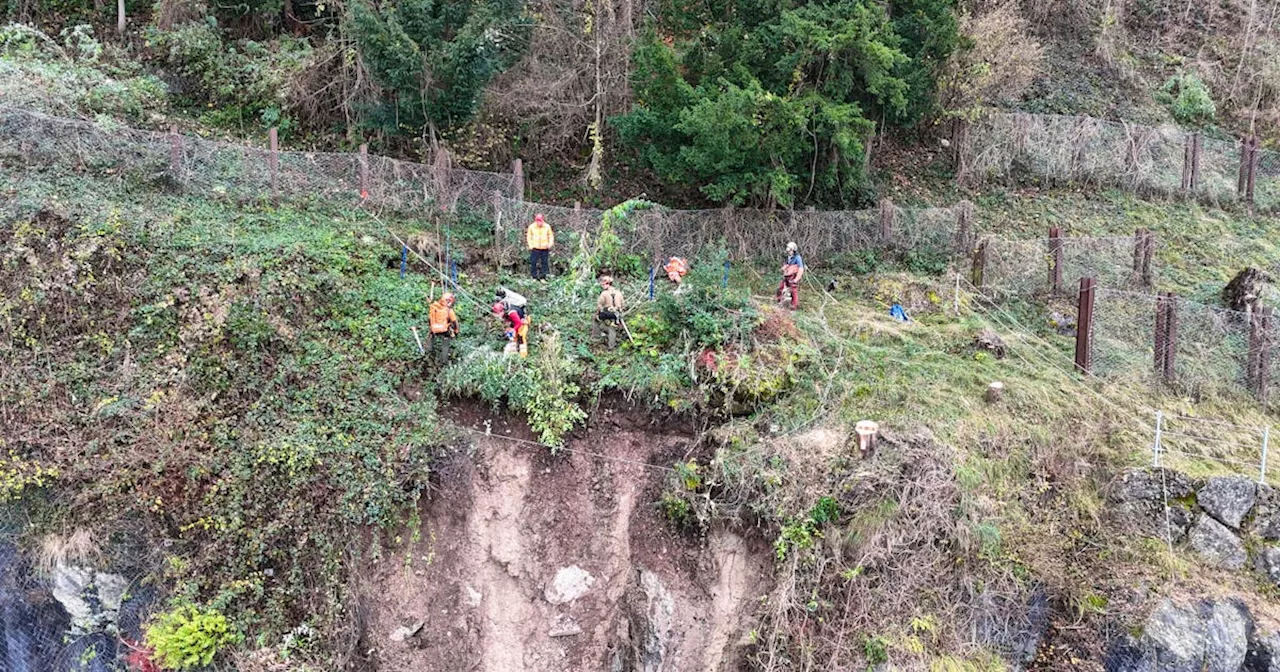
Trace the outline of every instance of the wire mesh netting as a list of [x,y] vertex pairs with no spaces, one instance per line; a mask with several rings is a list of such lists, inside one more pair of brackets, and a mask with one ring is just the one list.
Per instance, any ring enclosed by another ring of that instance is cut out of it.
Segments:
[[[1150,384],[1162,382],[1194,397],[1243,397],[1257,392],[1257,384],[1249,380],[1250,357],[1257,357],[1259,338],[1263,337],[1250,314],[1174,298],[1113,289],[1097,288],[1094,301],[1092,351],[1094,373],[1101,376],[1125,378]],[[1275,334],[1269,330],[1264,335],[1273,343]]]
[[[1242,161],[1241,142],[1206,137],[1171,126],[1153,127],[1087,117],[1015,113],[993,114],[972,124],[961,137],[959,178],[976,180],[1001,179],[1022,174],[1053,183],[1078,183],[1120,187],[1143,194],[1191,194],[1212,202],[1225,202],[1238,199],[1244,187],[1240,179]],[[1255,175],[1255,203],[1264,207],[1280,206],[1280,153],[1257,149]]]
[[105,173],[160,186],[176,186],[190,191],[224,195],[246,200],[276,198],[295,202],[326,201],[355,202],[363,198],[380,207],[402,211],[431,204],[451,209],[460,203],[486,208],[495,196],[517,196],[519,187],[516,175],[466,170],[447,165],[420,164],[373,155],[317,152],[285,151],[207,140],[185,135],[139,130],[117,125],[72,120],[9,107],[0,107],[0,153],[30,166],[60,167],[77,172]]
[[[952,208],[883,208],[878,210],[812,211],[729,208],[706,210],[679,210],[657,206],[636,210],[611,225],[628,250],[657,258],[672,256],[696,257],[700,251],[723,243],[731,257],[745,259],[778,254],[791,241],[807,254],[828,256],[867,250],[888,250],[899,254],[932,255],[949,260],[954,253],[967,251],[969,233],[960,218],[963,206]],[[599,233],[606,211],[583,208],[569,208],[502,197],[496,201],[498,222],[506,244],[520,245],[525,225],[541,213],[555,229],[578,235]]]
[[[1155,280],[1153,270],[1142,273],[1143,268],[1151,269],[1149,255],[1144,257],[1143,239],[1137,236],[1090,237],[1086,236],[1062,237],[1057,240],[1061,250],[1060,263],[1059,292],[1074,293],[1082,277],[1094,277],[1100,285],[1115,289],[1149,287]],[[995,297],[1010,296],[1030,296],[1050,292],[1054,279],[1054,263],[1053,244],[1048,237],[1032,239],[1015,239],[987,236],[980,241],[978,254],[983,256],[981,283],[983,290]]]

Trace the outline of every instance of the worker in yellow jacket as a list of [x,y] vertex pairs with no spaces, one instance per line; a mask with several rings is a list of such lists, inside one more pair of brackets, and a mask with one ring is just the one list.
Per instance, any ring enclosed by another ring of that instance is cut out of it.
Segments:
[[536,280],[545,280],[548,272],[549,264],[549,254],[554,245],[554,232],[546,222],[543,214],[539,213],[535,215],[534,221],[528,227],[526,233],[526,240],[530,255],[531,277]]
[[454,310],[455,300],[454,294],[446,291],[439,299],[430,304],[429,313],[430,335],[430,348],[437,358],[437,365],[442,366],[447,363],[452,339],[458,334],[459,326],[457,315]]

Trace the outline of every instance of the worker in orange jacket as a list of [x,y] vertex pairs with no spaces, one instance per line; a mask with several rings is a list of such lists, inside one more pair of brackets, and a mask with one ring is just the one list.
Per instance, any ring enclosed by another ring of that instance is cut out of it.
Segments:
[[530,252],[530,259],[531,277],[536,280],[545,280],[549,269],[549,254],[554,245],[554,232],[546,222],[543,214],[539,213],[535,215],[534,221],[528,227],[526,233],[527,246]]
[[429,310],[430,340],[430,348],[437,358],[437,364],[441,366],[447,363],[451,346],[451,341],[458,334],[459,324],[457,316],[454,310],[455,300],[454,294],[446,291],[439,299],[430,304]]

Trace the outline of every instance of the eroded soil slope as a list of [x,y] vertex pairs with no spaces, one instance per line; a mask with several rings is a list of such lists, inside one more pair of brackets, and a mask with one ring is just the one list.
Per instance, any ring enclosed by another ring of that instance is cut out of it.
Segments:
[[[473,457],[456,461],[441,473],[440,488],[424,508],[419,541],[398,547],[366,572],[369,662],[381,670],[477,670],[490,672],[571,670],[708,671],[733,668],[749,625],[749,615],[769,588],[769,549],[722,529],[700,540],[673,532],[653,506],[666,475],[664,468],[685,454],[690,439],[657,425],[636,426],[606,419],[555,457],[540,447],[511,440],[529,438],[523,429],[494,418],[473,417],[462,422],[483,433],[487,419],[492,435],[475,434]],[[401,642],[392,632],[421,623],[421,631]]]

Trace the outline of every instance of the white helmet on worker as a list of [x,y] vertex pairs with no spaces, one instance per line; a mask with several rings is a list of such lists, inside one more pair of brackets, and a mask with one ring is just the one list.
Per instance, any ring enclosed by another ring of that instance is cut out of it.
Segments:
[[441,298],[444,303],[451,305],[455,303],[455,295],[451,292],[445,292]]
[[794,242],[788,242],[786,246],[786,252],[794,252],[798,250],[797,244]]

